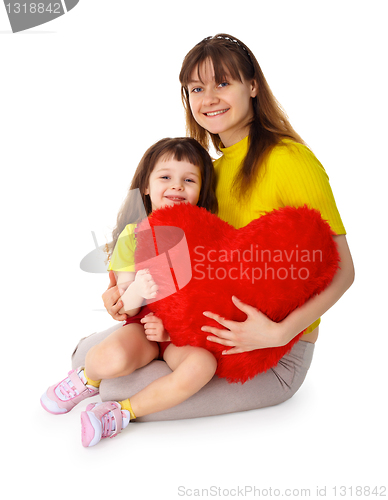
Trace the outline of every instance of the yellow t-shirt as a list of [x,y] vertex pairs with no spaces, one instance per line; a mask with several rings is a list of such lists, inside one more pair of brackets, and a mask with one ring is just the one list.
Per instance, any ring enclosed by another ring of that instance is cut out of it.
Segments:
[[[238,229],[267,212],[286,206],[302,206],[306,204],[311,207],[319,210],[323,219],[327,220],[333,231],[339,234],[346,234],[329,182],[329,178],[323,167],[311,151],[305,146],[288,139],[282,141],[272,149],[259,171],[256,184],[250,193],[248,199],[243,202],[235,200],[233,204],[232,184],[248,151],[248,137],[228,148],[221,148],[223,156],[214,162],[217,179],[216,194],[219,206],[218,216]],[[308,327],[305,333],[309,333],[321,323],[319,319]]]
[[135,232],[136,224],[128,224],[121,233],[117,241],[110,260],[108,269],[119,272],[135,272],[135,262],[134,257],[136,245]]

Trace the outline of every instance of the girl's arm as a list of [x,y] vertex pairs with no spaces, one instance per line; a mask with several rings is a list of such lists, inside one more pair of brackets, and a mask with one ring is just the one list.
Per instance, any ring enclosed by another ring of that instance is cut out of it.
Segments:
[[273,322],[265,315],[252,306],[243,303],[235,297],[231,298],[235,305],[247,315],[247,319],[243,322],[230,321],[210,312],[204,312],[205,316],[215,319],[224,329],[215,328],[207,326],[202,327],[202,330],[213,334],[208,340],[233,348],[223,352],[223,354],[231,354],[244,352],[262,348],[286,345],[289,341],[320,317],[337,302],[354,281],[354,268],[352,259],[345,235],[333,236],[337,244],[341,262],[340,266],[330,285],[318,295],[314,296],[303,305],[292,312],[280,323]]
[[141,270],[136,273],[134,272],[116,272],[117,285],[119,289],[124,290],[124,292],[121,296],[121,301],[123,302],[123,306],[119,311],[119,315],[124,313],[131,317],[137,314],[144,302],[144,299],[148,299],[155,298],[158,290],[157,286],[153,280],[151,275],[148,270]]

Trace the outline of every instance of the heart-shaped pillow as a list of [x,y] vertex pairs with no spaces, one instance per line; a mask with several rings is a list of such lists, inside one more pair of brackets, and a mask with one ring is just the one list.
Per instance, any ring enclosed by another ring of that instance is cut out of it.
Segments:
[[275,322],[280,322],[291,312],[330,284],[339,266],[339,256],[331,228],[318,211],[305,206],[300,208],[286,207],[265,214],[239,230],[204,209],[188,204],[181,204],[154,211],[148,219],[140,224],[137,231],[137,244],[135,258],[137,270],[148,268],[159,288],[158,299],[148,301],[149,308],[162,320],[174,344],[179,346],[190,345],[203,347],[212,352],[218,361],[216,374],[232,382],[244,382],[276,365],[279,361],[301,337],[303,331],[285,346],[261,349],[229,356],[220,354],[226,347],[207,340],[208,333],[201,331],[204,324],[220,327],[215,321],[203,316],[203,311],[211,311],[225,318],[242,322],[247,316],[235,306],[230,298],[234,295],[242,301],[257,308]]

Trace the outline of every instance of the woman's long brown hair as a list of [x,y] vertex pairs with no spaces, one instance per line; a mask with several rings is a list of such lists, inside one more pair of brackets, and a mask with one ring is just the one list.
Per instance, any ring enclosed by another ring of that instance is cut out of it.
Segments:
[[214,69],[216,84],[222,83],[228,75],[235,80],[256,81],[258,85],[258,94],[252,101],[254,115],[249,127],[249,149],[234,183],[235,191],[239,198],[249,191],[249,187],[253,186],[259,169],[267,153],[284,138],[289,138],[299,143],[305,143],[291,126],[286,114],[274,96],[255,57],[246,45],[238,39],[226,34],[221,34],[206,38],[194,47],[186,56],[183,62],[179,78],[181,85],[181,95],[186,114],[186,130],[188,135],[194,138],[202,144],[208,150],[210,138],[216,151],[220,151],[220,136],[207,131],[196,122],[190,109],[188,85],[192,78],[193,72],[197,71],[200,79],[200,68],[204,62],[210,60]]

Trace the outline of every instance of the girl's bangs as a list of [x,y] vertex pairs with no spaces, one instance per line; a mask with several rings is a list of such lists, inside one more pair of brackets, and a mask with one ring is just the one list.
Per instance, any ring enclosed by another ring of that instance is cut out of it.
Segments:
[[176,144],[170,147],[167,147],[160,155],[158,160],[163,161],[175,160],[179,162],[182,161],[186,161],[191,164],[198,167],[202,170],[203,166],[203,160],[199,152],[193,147],[189,143],[184,144]]

